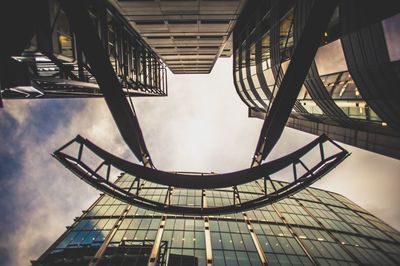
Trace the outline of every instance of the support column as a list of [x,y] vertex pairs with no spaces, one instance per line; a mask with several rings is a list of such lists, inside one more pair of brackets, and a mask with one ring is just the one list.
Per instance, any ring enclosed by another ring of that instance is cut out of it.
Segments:
[[163,215],[161,218],[160,224],[158,229],[154,243],[152,248],[147,266],[154,266],[158,265],[158,260],[160,247],[163,234],[166,221],[167,217],[166,215]]
[[262,265],[268,265],[268,261],[266,256],[264,252],[257,236],[254,231],[253,227],[249,219],[248,218],[246,213],[242,213],[248,229],[249,231],[255,246],[258,254],[261,261]]
[[105,252],[111,240],[117,231],[122,222],[126,216],[132,205],[127,204],[125,209],[123,213],[114,225],[113,228],[107,236],[97,251],[94,256],[90,261],[88,265],[91,266],[96,266],[101,260],[101,259]]
[[[204,220],[204,227],[205,235],[206,255],[206,260],[207,266],[213,266],[213,262],[212,247],[211,237],[209,221],[209,217],[205,215]],[[208,207],[207,203],[207,199],[205,190],[203,188],[202,193],[202,204],[203,208],[207,208]]]

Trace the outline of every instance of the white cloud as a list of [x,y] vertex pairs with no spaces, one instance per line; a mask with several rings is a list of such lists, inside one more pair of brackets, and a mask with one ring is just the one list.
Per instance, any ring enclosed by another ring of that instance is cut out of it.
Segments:
[[4,108],[5,112],[9,113],[18,123],[20,125],[27,122],[25,121],[28,119],[32,119],[31,115],[30,117],[31,110],[37,108],[40,103],[39,101],[31,100],[11,100],[9,101],[4,101]]
[[[103,99],[82,101],[85,107],[78,112],[71,110],[65,114],[54,113],[53,115],[66,115],[65,119],[66,123],[59,124],[52,134],[46,136],[42,135],[41,123],[46,123],[44,115],[39,111],[46,106],[45,101],[33,107],[26,107],[24,102],[16,102],[11,105],[6,105],[7,110],[18,123],[18,127],[13,139],[22,151],[15,159],[22,161],[23,168],[7,177],[14,180],[12,188],[14,193],[10,200],[17,208],[15,212],[16,230],[3,236],[6,240],[1,242],[0,247],[7,248],[13,258],[12,265],[27,265],[29,260],[37,258],[65,229],[66,225],[72,224],[74,216],[81,216],[81,210],[85,209],[92,203],[99,193],[76,177],[50,156],[53,151],[77,135],[81,134],[120,156],[128,154],[124,144],[119,136]],[[44,117],[34,117],[40,114]],[[40,138],[46,137],[45,142]]]

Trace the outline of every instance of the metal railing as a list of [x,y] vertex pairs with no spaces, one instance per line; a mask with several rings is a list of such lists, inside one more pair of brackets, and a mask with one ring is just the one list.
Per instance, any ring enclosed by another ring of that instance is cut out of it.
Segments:
[[[166,213],[204,215],[239,212],[273,203],[289,196],[312,184],[334,168],[349,155],[347,151],[332,141],[327,136],[323,135],[312,142],[296,151],[279,159],[252,168],[225,174],[205,175],[181,174],[166,172],[132,163],[117,157],[95,145],[88,140],[78,136],[53,153],[54,157],[81,179],[96,188],[124,202],[155,211]],[[220,206],[204,206],[203,196],[214,191],[219,191],[233,195],[227,203]],[[193,197],[197,197],[197,203],[185,204],[175,203],[169,192],[171,186],[175,188],[173,196],[179,190],[185,193],[189,190],[193,190]],[[276,186],[273,176],[278,173],[283,173],[287,168],[292,169],[291,181],[280,187]],[[120,173],[121,171],[136,178],[129,186],[121,185],[112,173]],[[138,194],[138,189],[142,191],[147,189],[163,191],[159,201]],[[256,181],[265,185],[260,187],[259,191],[249,191],[245,189],[246,185]],[[308,155],[317,149],[320,157],[317,161],[307,162]],[[327,152],[327,143],[334,151]],[[139,185],[146,180],[146,186]],[[86,154],[91,154],[88,158]]]
[[[25,49],[20,53],[10,55],[6,64],[4,76],[1,86],[1,94],[4,99],[74,98],[102,97],[102,90],[98,85],[89,63],[88,63],[80,43],[76,41],[76,35],[69,19],[59,1],[43,1],[34,6],[35,10],[30,11],[37,14],[37,19],[25,23],[33,23],[32,32],[28,33],[32,37],[26,40]],[[107,53],[114,70],[127,96],[167,96],[167,81],[166,66],[154,51],[146,43],[114,6],[112,2],[105,1],[90,1],[89,13],[101,42]],[[10,39],[8,45],[12,45],[14,40]],[[25,22],[22,17],[21,23]]]

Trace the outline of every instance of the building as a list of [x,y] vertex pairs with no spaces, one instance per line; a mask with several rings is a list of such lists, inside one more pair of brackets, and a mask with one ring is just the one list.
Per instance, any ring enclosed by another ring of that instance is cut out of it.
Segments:
[[[39,4],[24,3],[29,11],[21,11],[20,2],[9,3],[4,9],[8,11],[8,15],[19,19],[18,27],[9,27],[5,22],[1,28],[5,35],[9,36],[8,41],[2,45],[2,54],[0,62],[0,107],[2,98],[6,99],[81,98],[103,97],[105,91],[100,89],[99,83],[99,75],[96,80],[96,71],[90,64],[87,52],[94,46],[86,41],[78,42],[75,34],[72,29],[71,20],[67,16],[59,1],[44,1]],[[105,1],[94,3],[87,10],[92,20],[94,28],[98,33],[94,40],[95,44],[102,44],[108,65],[111,61],[112,68],[125,95],[130,97],[143,96],[167,96],[167,73],[165,65],[160,58],[132,27],[111,2]],[[105,63],[91,62],[96,67]],[[97,49],[95,58],[101,58]],[[37,14],[41,19],[34,17],[33,13]]]
[[[101,195],[66,231],[33,265],[186,265],[284,265],[398,265],[400,261],[400,233],[343,196],[338,194],[313,188],[308,188],[288,198],[268,206],[246,212],[204,217],[187,215],[171,215],[145,210],[122,202],[106,195]],[[183,204],[194,204],[198,199],[194,191],[172,191],[171,201]],[[219,204],[230,201],[230,197],[225,191],[215,191],[207,198],[208,204]],[[151,197],[162,197],[161,191],[155,184],[147,183],[139,192]],[[115,183],[127,187],[135,180],[133,176],[124,174]]]
[[[341,3],[335,9],[327,27],[318,41],[319,47],[314,59],[297,96],[297,101],[290,108],[291,112],[286,125],[293,128],[317,135],[324,133],[335,140],[364,149],[400,159],[400,111],[398,101],[400,97],[397,87],[400,82],[399,70],[400,54],[398,48],[400,32],[400,10],[387,0],[382,6],[355,1],[338,1]],[[249,108],[249,116],[265,119],[280,89],[281,82],[304,32],[314,1],[284,1],[249,1],[239,18],[233,33],[234,65],[234,75],[236,90],[243,101]]]
[[198,0],[200,1],[114,1],[124,16],[168,66],[171,71],[176,74],[206,74],[211,72],[216,60],[220,57],[229,57],[232,55],[231,34],[237,19],[242,10],[246,0],[217,1]]

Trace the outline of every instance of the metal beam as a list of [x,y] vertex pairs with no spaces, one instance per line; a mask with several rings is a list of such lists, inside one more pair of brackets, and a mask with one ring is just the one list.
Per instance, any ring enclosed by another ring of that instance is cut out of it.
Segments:
[[90,64],[92,73],[95,77],[102,91],[105,100],[122,137],[128,146],[139,160],[143,162],[149,161],[151,162],[136,115],[126,99],[124,92],[111,64],[108,55],[103,46],[91,19],[84,1],[74,0],[62,0],[61,3],[76,36],[77,42],[81,47],[86,59]]
[[331,17],[337,4],[337,0],[322,1],[320,0],[315,2],[300,39],[294,51],[292,59],[284,76],[276,96],[268,113],[264,122],[260,135],[255,154],[260,155],[264,160],[271,151],[279,139],[295,104],[302,85],[322,39],[323,33],[327,27]]

